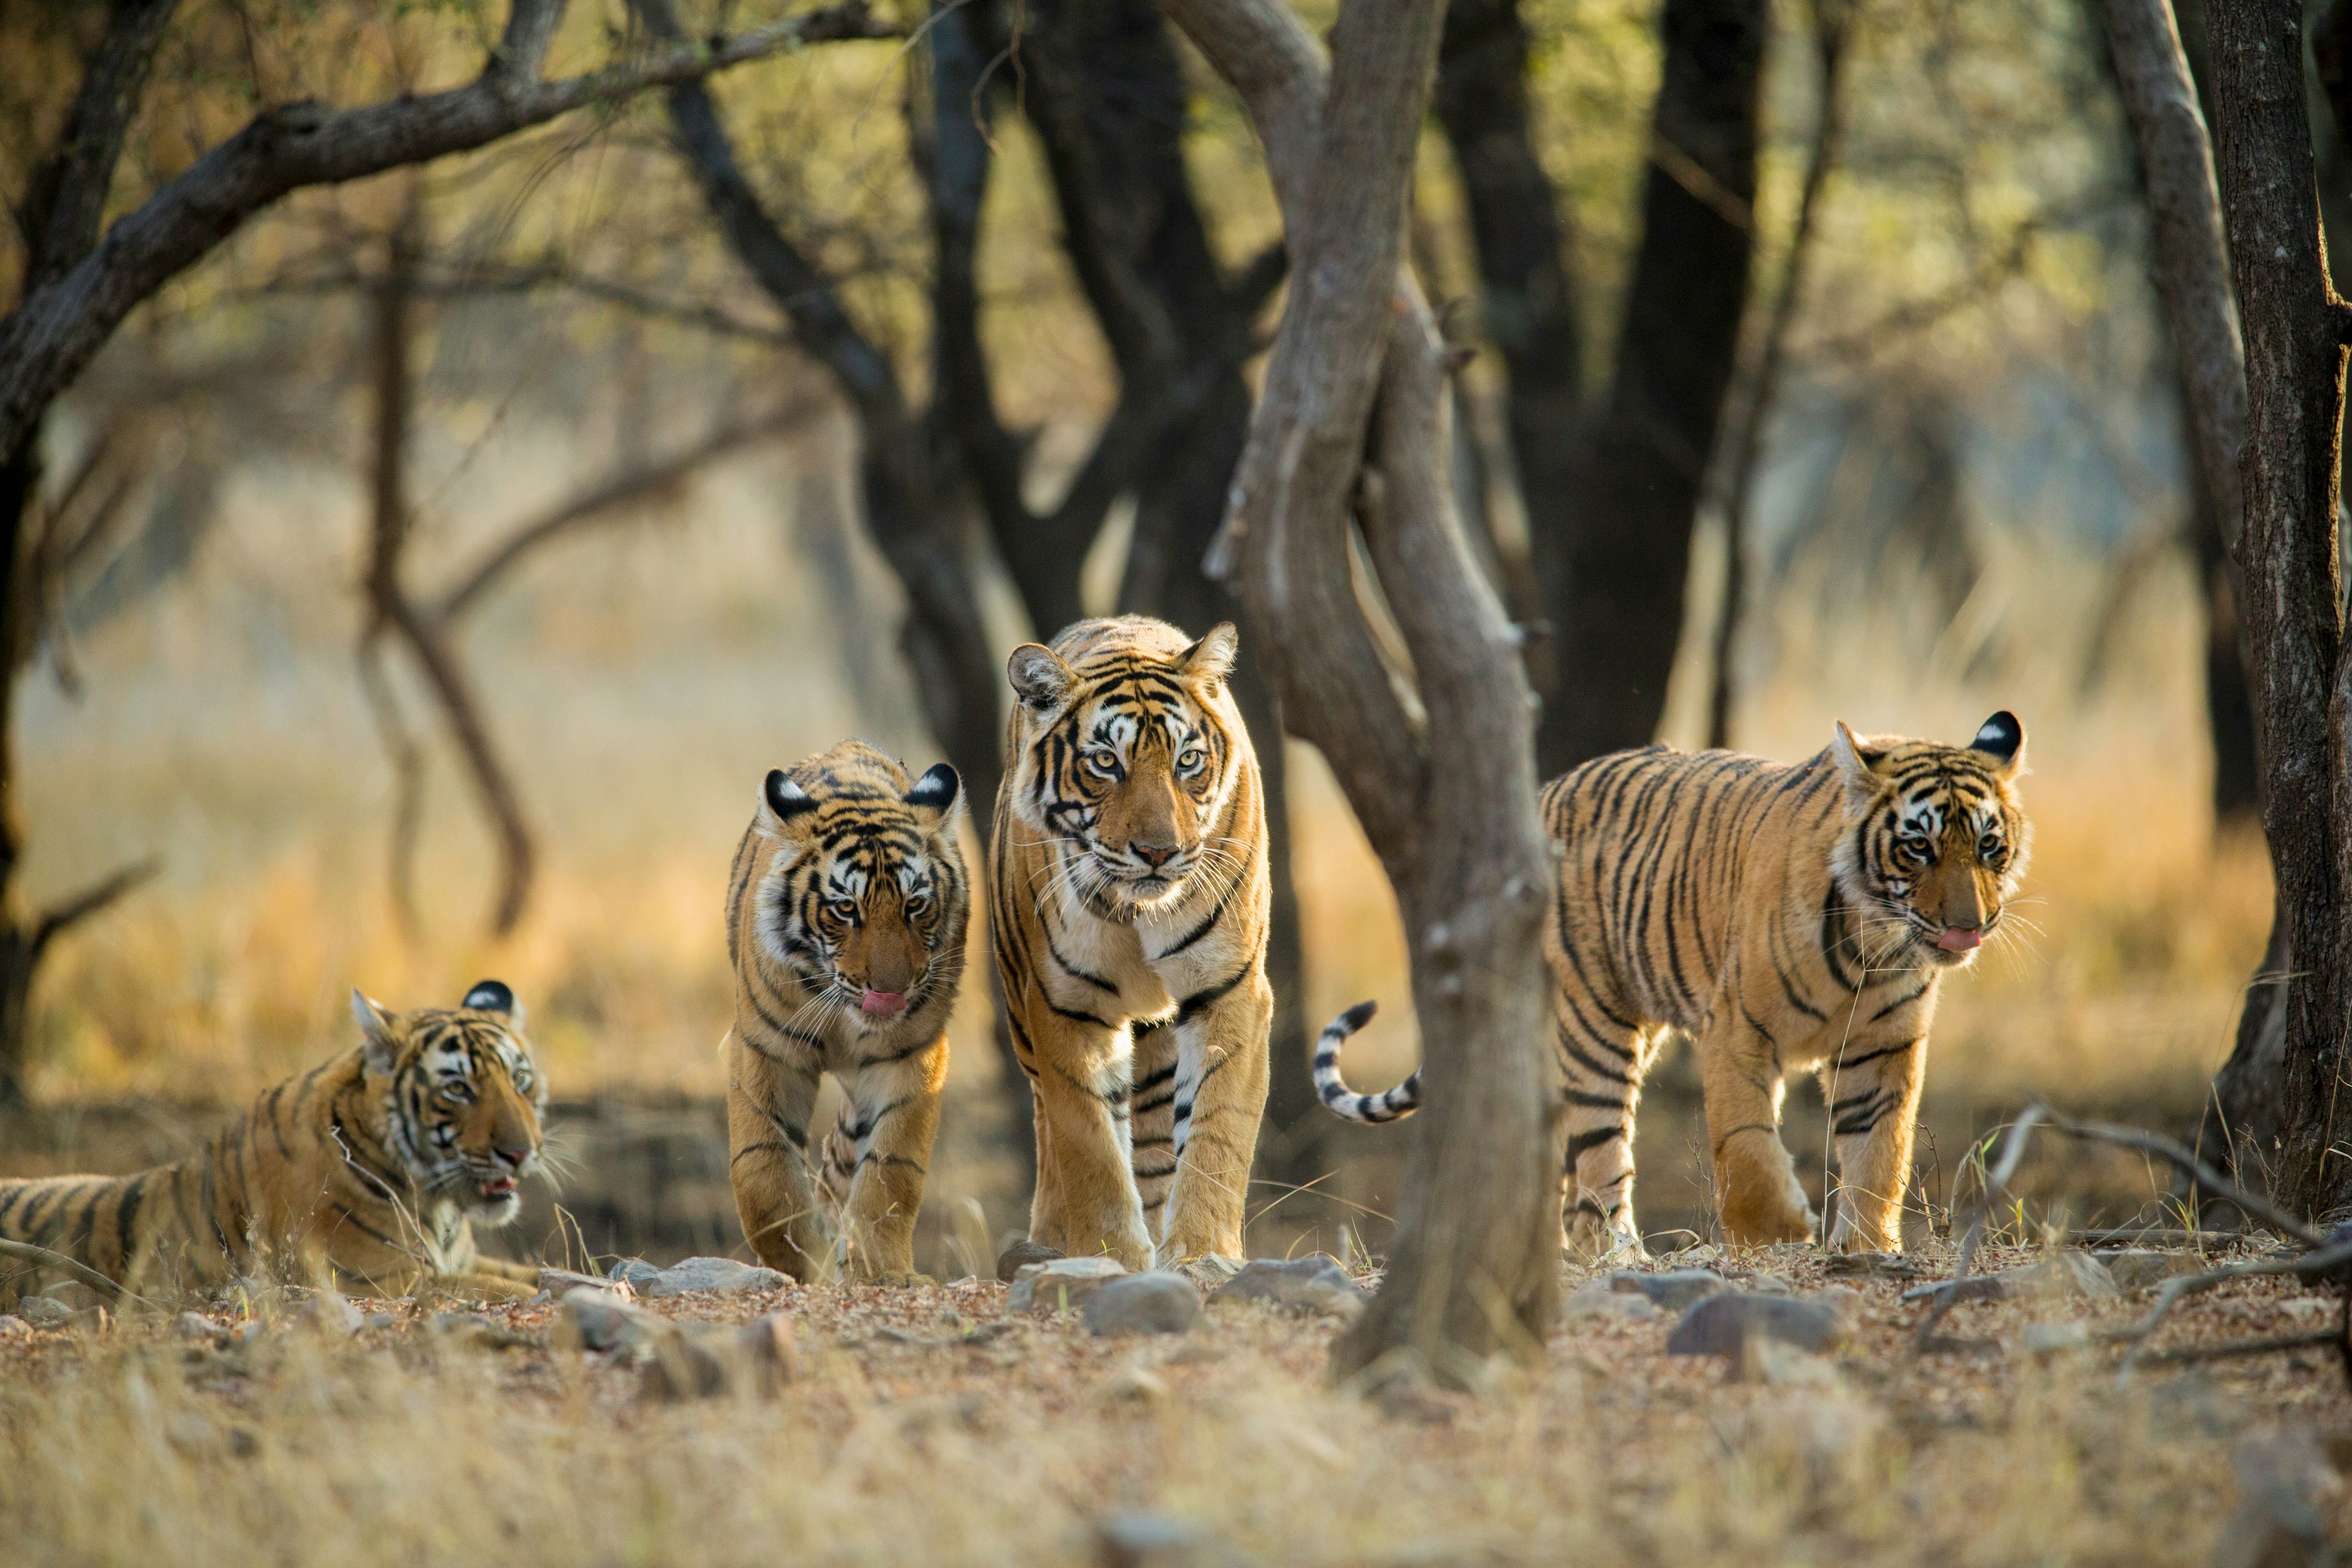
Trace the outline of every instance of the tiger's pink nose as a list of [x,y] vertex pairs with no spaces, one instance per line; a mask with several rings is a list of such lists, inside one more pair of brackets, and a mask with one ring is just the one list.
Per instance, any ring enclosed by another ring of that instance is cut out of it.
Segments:
[[1163,866],[1175,857],[1179,850],[1179,846],[1146,844],[1139,841],[1129,845],[1135,853],[1155,869]]
[[888,993],[866,989],[862,997],[862,1010],[866,1015],[878,1016],[893,1016],[905,1010],[906,997],[902,993]]

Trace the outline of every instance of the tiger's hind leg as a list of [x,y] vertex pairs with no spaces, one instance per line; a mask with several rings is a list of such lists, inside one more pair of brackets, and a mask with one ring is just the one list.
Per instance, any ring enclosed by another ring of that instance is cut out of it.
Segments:
[[1175,1175],[1174,1109],[1178,1089],[1178,1038],[1171,1025],[1138,1022],[1131,1026],[1132,1097],[1130,1102],[1131,1166],[1147,1230],[1156,1244],[1163,1236],[1167,1200]]
[[1573,995],[1564,991],[1554,993],[1555,1037],[1560,1074],[1565,1144],[1562,1161],[1563,1251],[1581,1258],[1641,1258],[1645,1254],[1633,1210],[1635,1121],[1642,1080],[1657,1052],[1657,1036],[1607,1017],[1590,994]]

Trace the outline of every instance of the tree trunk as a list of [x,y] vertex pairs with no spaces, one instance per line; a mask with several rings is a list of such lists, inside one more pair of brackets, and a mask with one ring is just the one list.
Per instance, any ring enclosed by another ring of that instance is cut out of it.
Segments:
[[[1386,1282],[1370,1310],[1333,1348],[1337,1373],[1416,1372],[1466,1384],[1494,1351],[1539,1352],[1557,1289],[1558,1100],[1543,1041],[1543,972],[1537,943],[1548,858],[1535,808],[1527,688],[1511,628],[1453,517],[1444,413],[1445,349],[1400,255],[1409,182],[1439,36],[1440,0],[1354,0],[1339,13],[1330,68],[1295,14],[1276,0],[1170,0],[1166,7],[1244,100],[1266,152],[1291,252],[1293,286],[1212,563],[1240,593],[1292,724],[1324,751],[1397,889],[1410,943],[1426,1086]],[[1350,510],[1411,655],[1419,701],[1408,710],[1382,663],[1350,578]]]
[[1551,615],[1555,688],[1574,697],[1546,707],[1537,744],[1542,773],[1549,777],[1595,755],[1654,740],[1680,639],[1692,531],[1738,348],[1750,272],[1760,69],[1768,20],[1764,0],[1666,0],[1663,12],[1664,74],[1654,114],[1641,244],[1620,330],[1608,403],[1577,447],[1576,474],[1560,493],[1574,500],[1551,527],[1530,527],[1539,580]]
[[2352,1122],[2336,1088],[2347,1069],[2348,960],[2345,889],[2352,884],[2352,771],[2346,755],[2352,663],[2342,656],[2336,527],[2345,350],[2352,312],[2330,288],[2316,207],[2300,0],[2242,0],[2210,8],[2211,52],[2217,108],[2220,188],[2244,335],[2248,423],[2240,465],[2245,513],[2237,555],[2249,589],[2243,603],[2263,744],[2264,816],[2287,950],[2299,963],[2286,987],[2283,1058],[2284,1130],[2273,1178],[2281,1198],[2305,1214],[2324,1218],[2341,1206],[2352,1184],[2352,1167],[2329,1156]]

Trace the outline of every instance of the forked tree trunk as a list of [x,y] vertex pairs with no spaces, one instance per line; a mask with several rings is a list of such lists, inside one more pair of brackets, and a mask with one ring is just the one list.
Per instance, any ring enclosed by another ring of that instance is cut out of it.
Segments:
[[[1324,751],[1396,888],[1406,927],[1425,1058],[1425,1091],[1386,1281],[1370,1310],[1333,1348],[1338,1374],[1412,1373],[1468,1384],[1488,1354],[1540,1349],[1557,1289],[1557,1094],[1542,1042],[1542,969],[1537,943],[1548,855],[1536,815],[1528,694],[1510,626],[1453,517],[1444,415],[1444,347],[1400,256],[1409,181],[1434,63],[1442,0],[1351,0],[1339,13],[1332,63],[1280,0],[1168,0],[1166,8],[1243,97],[1263,142],[1286,223],[1294,282],[1213,561],[1247,606],[1293,728]],[[1411,656],[1418,704],[1409,710],[1384,667],[1349,574],[1351,510]]]
[[2344,657],[2336,527],[2346,347],[2352,311],[2330,287],[2316,203],[2300,0],[2238,0],[2211,7],[2210,20],[2221,203],[2243,331],[2247,421],[2240,465],[2245,514],[2237,555],[2249,591],[2242,601],[2263,747],[2264,817],[2285,941],[2296,964],[2285,986],[2281,1077],[2284,1129],[2273,1177],[2279,1196],[2305,1214],[2328,1217],[2352,1194],[2352,1164],[2337,1152],[2352,1123],[2352,1097],[2342,1096],[2352,993],[2346,894],[2352,885],[2352,660]]

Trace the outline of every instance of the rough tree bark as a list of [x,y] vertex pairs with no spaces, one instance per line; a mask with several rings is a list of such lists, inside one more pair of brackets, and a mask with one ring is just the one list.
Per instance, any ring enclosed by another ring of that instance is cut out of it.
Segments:
[[1823,189],[1841,152],[1845,122],[1843,69],[1855,7],[1853,0],[1813,0],[1813,39],[1816,65],[1817,116],[1782,272],[1768,314],[1748,395],[1734,437],[1732,469],[1725,500],[1725,573],[1713,642],[1707,745],[1729,748],[1736,679],[1734,665],[1745,607],[1748,537],[1755,484],[1760,468],[1764,429],[1778,387],[1808,268]]
[[2263,747],[2263,809],[2286,951],[2297,960],[2284,988],[2281,1095],[2284,1124],[2269,1165],[2273,1189],[2285,1203],[2316,1218],[2333,1215],[2352,1191],[2352,1167],[2337,1148],[2352,1112],[2339,1091],[2345,1072],[2352,964],[2346,890],[2352,886],[2351,667],[2341,633],[2337,521],[2346,343],[2352,335],[2352,310],[2331,289],[2317,211],[2300,0],[2241,0],[2210,8],[2210,49],[2216,105],[2219,185],[2243,332],[2247,424],[2238,468],[2244,497],[2237,554]]
[[[984,90],[988,64],[1013,45],[1001,7],[966,5],[932,26],[934,119],[928,167],[938,260],[935,323],[938,391],[992,538],[1041,637],[1079,617],[1078,571],[1117,498],[1132,494],[1137,505],[1118,606],[1196,629],[1241,617],[1241,605],[1200,569],[1244,440],[1252,401],[1241,372],[1257,315],[1284,271],[1278,247],[1231,279],[1217,264],[1182,162],[1187,93],[1174,44],[1152,0],[1040,5],[1029,13],[1019,43],[1024,64],[1018,102],[1040,139],[1063,224],[1062,243],[1119,374],[1120,401],[1058,503],[1040,514],[1023,500],[1021,444],[999,421],[981,337],[975,254],[991,158],[987,124],[1012,84],[1002,71]],[[1271,1032],[1272,1072],[1259,1168],[1275,1183],[1299,1185],[1312,1177],[1326,1117],[1312,1089],[1279,715],[1257,649],[1245,644],[1230,685],[1257,742],[1265,786],[1273,906],[1266,970],[1277,1001]]]
[[[1167,0],[1166,9],[1242,96],[1263,142],[1284,217],[1294,282],[1213,563],[1243,598],[1294,727],[1328,757],[1397,891],[1409,937],[1427,1085],[1385,1285],[1369,1311],[1333,1348],[1337,1373],[1413,1372],[1466,1384],[1491,1352],[1538,1351],[1549,1327],[1557,1287],[1557,1097],[1542,1040],[1542,970],[1537,942],[1548,854],[1535,812],[1528,689],[1514,633],[1454,519],[1445,432],[1445,348],[1401,257],[1409,179],[1440,31],[1441,0],[1353,0],[1339,13],[1331,67],[1295,14],[1275,0]],[[1349,574],[1351,506],[1413,665],[1410,676],[1385,668]]]
[[1661,23],[1664,58],[1644,195],[1643,237],[1620,329],[1608,400],[1576,445],[1576,469],[1538,523],[1532,499],[1530,536],[1544,602],[1549,610],[1555,691],[1574,696],[1546,705],[1537,744],[1545,777],[1592,756],[1654,740],[1682,629],[1689,552],[1696,510],[1737,352],[1749,280],[1760,73],[1768,13],[1763,0],[1665,0]]

